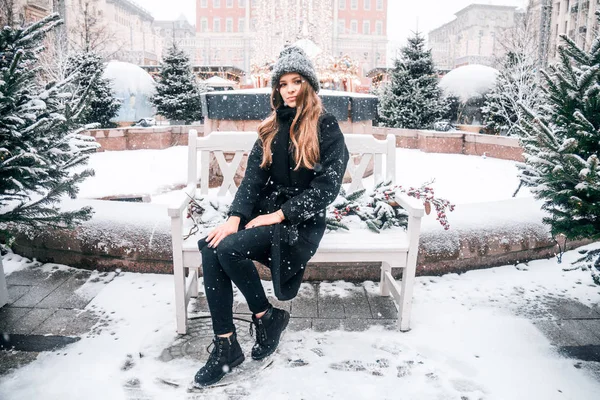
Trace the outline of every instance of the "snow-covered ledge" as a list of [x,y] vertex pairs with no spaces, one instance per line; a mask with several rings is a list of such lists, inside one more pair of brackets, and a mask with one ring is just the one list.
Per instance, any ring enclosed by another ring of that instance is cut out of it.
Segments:
[[[207,134],[214,131],[241,131],[256,130],[259,123],[271,113],[270,102],[269,98],[271,93],[270,88],[209,92],[202,95],[202,105],[204,118],[204,133]],[[377,97],[373,95],[358,93],[327,90],[320,90],[319,95],[326,110],[336,117],[344,133],[371,133],[372,121],[377,114]]]
[[[155,204],[99,201],[95,200],[79,200],[66,203],[72,208],[90,205],[94,207],[95,213],[94,218],[77,229],[61,231],[39,230],[35,232],[22,232],[18,234],[13,248],[18,254],[45,262],[52,262],[89,269],[112,270],[118,268],[129,271],[163,273],[172,273],[172,259],[170,225],[163,206]],[[445,232],[434,218],[424,218],[419,252],[417,274],[424,275],[436,275],[522,262],[529,260],[552,257],[557,251],[554,241],[549,237],[548,229],[541,221],[540,204],[531,198],[517,198],[498,202],[461,205],[453,212],[451,229]],[[378,280],[380,271],[379,265],[360,263],[346,264],[309,264],[306,274],[306,280]],[[568,247],[573,248],[589,241],[570,242]],[[267,269],[260,265],[261,276],[268,277]],[[349,232],[335,234],[353,234]]]
[[384,137],[389,134],[396,135],[396,147],[401,148],[405,148],[418,149],[425,152],[434,153],[442,153],[486,156],[496,158],[517,161],[523,161],[523,151],[517,138],[460,131],[443,132],[428,130],[422,130],[376,127],[372,127],[372,134],[377,137]]
[[1,307],[8,303],[8,293],[5,275],[4,276],[4,271],[2,261],[2,257],[0,254],[0,307]]

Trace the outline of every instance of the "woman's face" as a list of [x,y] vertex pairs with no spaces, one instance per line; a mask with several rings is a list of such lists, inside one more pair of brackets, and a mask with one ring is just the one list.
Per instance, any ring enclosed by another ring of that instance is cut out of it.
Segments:
[[296,107],[296,98],[300,91],[302,84],[303,79],[301,75],[297,73],[287,73],[280,78],[278,88],[279,88],[279,92],[283,100],[288,106],[293,108]]

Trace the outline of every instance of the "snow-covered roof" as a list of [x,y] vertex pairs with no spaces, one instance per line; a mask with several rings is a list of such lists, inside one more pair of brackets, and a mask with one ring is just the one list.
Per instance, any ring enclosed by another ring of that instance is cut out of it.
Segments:
[[126,92],[130,94],[143,94],[150,97],[155,91],[155,83],[150,74],[140,67],[134,64],[113,60],[108,63],[103,74],[104,78],[109,78],[112,82],[112,86],[116,93],[121,93]]
[[495,83],[498,72],[496,69],[488,66],[473,64],[454,68],[440,80],[440,87],[446,95],[454,95],[459,97],[463,102],[471,98],[481,95],[489,91]]
[[233,86],[237,85],[237,83],[233,81],[225,79],[221,77],[217,76],[212,76],[212,77],[205,80],[204,83],[211,86]]

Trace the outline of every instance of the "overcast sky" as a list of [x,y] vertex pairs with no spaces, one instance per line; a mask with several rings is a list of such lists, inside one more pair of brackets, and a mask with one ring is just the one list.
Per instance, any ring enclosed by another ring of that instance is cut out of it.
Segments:
[[[522,7],[527,4],[527,0],[404,0],[388,0],[388,38],[390,42],[389,51],[391,57],[393,48],[403,44],[412,31],[418,29],[426,35],[429,31],[453,19],[455,13],[470,4],[492,4],[518,6]],[[182,14],[186,16],[190,23],[195,24],[195,8],[196,0],[133,0],[146,9],[157,19],[163,20],[176,19]]]

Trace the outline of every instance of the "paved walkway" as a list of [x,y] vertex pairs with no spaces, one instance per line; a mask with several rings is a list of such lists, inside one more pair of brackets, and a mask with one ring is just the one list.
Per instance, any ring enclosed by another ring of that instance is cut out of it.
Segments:
[[[74,294],[75,290],[84,284],[91,276],[91,272],[83,270],[56,271],[51,274],[39,268],[30,268],[12,273],[7,279],[9,295],[9,304],[0,309],[0,346],[13,348],[20,351],[0,351],[0,376],[35,359],[40,351],[50,351],[65,345],[85,335],[99,333],[107,316],[86,307],[104,285],[100,284],[82,294]],[[383,298],[364,291],[352,290],[350,297],[317,296],[319,283],[312,283],[313,295],[304,295],[284,304],[272,299],[273,303],[292,312],[290,329],[298,330],[309,328],[319,331],[341,329],[354,331],[367,329],[375,323],[394,329],[397,313],[391,298]],[[600,308],[590,308],[578,302],[557,297],[553,299],[538,299],[551,311],[528,316],[533,322],[563,354],[576,359],[574,366],[591,370],[600,382]],[[163,351],[161,358],[165,361],[184,356],[203,361],[207,356],[205,349],[213,337],[205,298],[201,297],[191,304],[192,317],[188,334],[180,337]],[[237,303],[234,310],[240,342],[252,342],[249,331],[250,312],[244,303]],[[105,283],[110,282],[111,276],[108,272],[95,279]]]

